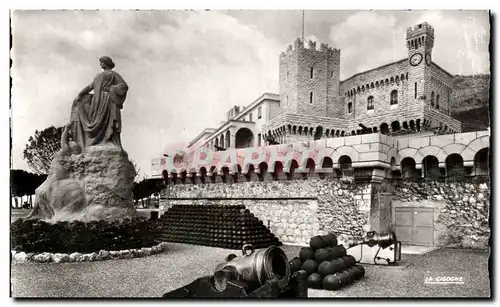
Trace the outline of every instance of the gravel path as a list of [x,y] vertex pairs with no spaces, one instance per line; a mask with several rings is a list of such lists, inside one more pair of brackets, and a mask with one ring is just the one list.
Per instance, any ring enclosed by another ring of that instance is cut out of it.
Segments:
[[[224,249],[174,243],[170,243],[168,251],[162,254],[141,258],[84,263],[38,264],[33,263],[15,264],[11,265],[12,289],[12,297],[161,297],[164,293],[189,283],[199,277],[211,274],[216,265],[222,262],[229,253],[239,254],[239,252]],[[424,255],[404,255],[400,267],[391,267],[364,265],[366,272],[365,278],[338,291],[309,290],[309,297],[489,297],[488,253],[449,249],[440,249]],[[424,275],[427,271],[434,273],[451,273],[460,274],[465,277],[465,285],[424,285]],[[290,259],[297,255],[301,247],[285,246],[283,248]]]

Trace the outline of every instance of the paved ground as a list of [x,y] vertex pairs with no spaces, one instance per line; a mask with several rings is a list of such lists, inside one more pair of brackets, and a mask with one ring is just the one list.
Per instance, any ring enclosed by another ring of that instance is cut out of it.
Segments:
[[[144,258],[84,263],[42,264],[15,264],[11,266],[12,297],[161,297],[164,293],[189,283],[198,277],[211,274],[214,268],[232,251],[216,248],[172,243],[169,250],[165,253]],[[365,278],[338,291],[309,290],[309,297],[489,297],[488,253],[449,249],[439,249],[424,255],[403,255],[401,265],[397,267],[389,267],[365,265],[366,273]],[[465,285],[424,285],[425,274],[429,271],[431,273],[453,273],[465,277]],[[291,246],[284,246],[283,248],[290,259],[297,255],[301,247]]]

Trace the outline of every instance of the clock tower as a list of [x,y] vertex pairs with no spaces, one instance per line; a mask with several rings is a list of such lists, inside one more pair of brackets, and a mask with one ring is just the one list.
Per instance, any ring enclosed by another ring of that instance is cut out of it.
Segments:
[[415,26],[407,28],[406,37],[406,42],[408,50],[408,90],[409,94],[408,101],[410,108],[417,110],[427,101],[429,101],[430,97],[431,66],[432,64],[432,51],[434,44],[434,30],[428,23],[424,22]]

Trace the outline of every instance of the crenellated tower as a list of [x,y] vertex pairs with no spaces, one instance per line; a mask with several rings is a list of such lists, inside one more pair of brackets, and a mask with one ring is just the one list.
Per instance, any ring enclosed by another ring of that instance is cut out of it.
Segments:
[[279,73],[280,91],[280,101],[281,113],[286,112],[314,116],[325,117],[344,118],[343,108],[340,104],[339,94],[340,76],[340,50],[328,47],[328,45],[321,43],[318,50],[316,42],[308,41],[308,47],[304,47],[304,41],[297,37],[293,46],[289,45],[287,51],[280,54],[280,69]]
[[409,92],[411,89],[411,93],[408,98],[408,101],[410,105],[416,106],[421,105],[417,102],[424,100],[428,100],[430,95],[431,64],[432,62],[432,52],[434,45],[434,28],[425,22],[415,26],[407,28],[406,37],[406,42],[408,50],[408,76]]

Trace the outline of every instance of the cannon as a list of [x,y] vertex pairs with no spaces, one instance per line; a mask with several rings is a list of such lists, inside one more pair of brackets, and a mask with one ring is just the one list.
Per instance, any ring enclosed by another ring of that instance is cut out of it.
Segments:
[[225,261],[217,266],[213,275],[199,278],[187,285],[162,295],[164,299],[173,298],[307,298],[307,272],[300,270],[291,274],[290,266],[286,254],[278,246],[271,246],[263,250],[255,251],[252,245],[248,244],[242,246],[242,256],[239,257],[234,254],[230,254]]
[[357,262],[369,264],[386,265],[394,265],[396,262],[401,260],[401,242],[397,240],[395,233],[391,232],[380,234],[373,231],[369,231],[361,238],[355,239],[351,239],[346,243],[348,247],[347,250],[347,254],[351,255],[355,258]]

